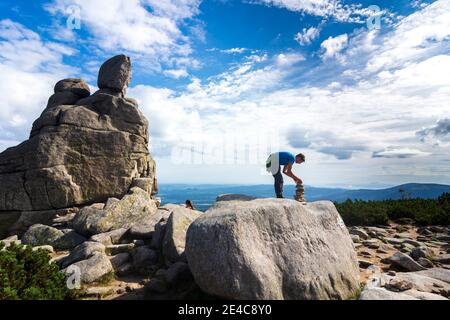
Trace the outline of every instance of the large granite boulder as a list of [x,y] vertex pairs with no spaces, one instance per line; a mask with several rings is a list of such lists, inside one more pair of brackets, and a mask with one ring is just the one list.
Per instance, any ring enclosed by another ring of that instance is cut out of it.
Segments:
[[[146,191],[152,194],[155,188],[155,164],[148,150],[148,121],[139,109],[135,100],[118,95],[114,90],[123,91],[130,79],[130,61],[128,57],[118,56],[107,62],[102,66],[99,79],[102,89],[90,96],[87,84],[80,79],[64,79],[55,85],[55,94],[50,98],[48,106],[34,123],[28,140],[15,147],[9,148],[0,154],[0,238],[13,226],[15,232],[25,231],[30,225],[14,225],[24,213],[35,216],[42,212],[55,215],[54,209],[66,208],[104,201],[111,197],[122,198],[129,190],[135,178],[147,181]],[[41,223],[40,219],[31,219],[33,224]]]
[[188,229],[186,243],[186,257],[196,282],[202,290],[215,296],[231,299],[346,299],[357,294],[359,287],[359,271],[357,258],[350,235],[334,205],[327,201],[316,202],[305,205],[293,200],[283,199],[259,199],[250,201],[224,201],[218,202],[204,214],[195,220]]

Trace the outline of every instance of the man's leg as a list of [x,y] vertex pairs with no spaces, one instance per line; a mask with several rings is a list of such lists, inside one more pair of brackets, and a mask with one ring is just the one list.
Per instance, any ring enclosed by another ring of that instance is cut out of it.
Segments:
[[274,180],[275,178],[274,186],[277,199],[278,198],[283,198],[283,183],[284,185],[283,177],[281,171],[281,167],[279,167],[278,171],[274,176]]

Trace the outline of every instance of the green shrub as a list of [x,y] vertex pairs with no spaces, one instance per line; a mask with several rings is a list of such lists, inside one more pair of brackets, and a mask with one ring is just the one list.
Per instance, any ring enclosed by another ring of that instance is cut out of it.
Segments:
[[60,272],[57,265],[49,262],[50,258],[47,251],[39,249],[34,252],[30,246],[17,245],[13,243],[8,248],[4,248],[4,244],[0,242],[0,300],[62,300],[67,296],[68,292],[66,284],[66,276]]
[[450,193],[444,193],[437,199],[410,199],[392,200],[374,201],[348,200],[342,203],[336,203],[336,207],[347,225],[383,225],[388,223],[388,220],[393,220],[402,223],[410,222],[410,219],[420,225],[450,225]]

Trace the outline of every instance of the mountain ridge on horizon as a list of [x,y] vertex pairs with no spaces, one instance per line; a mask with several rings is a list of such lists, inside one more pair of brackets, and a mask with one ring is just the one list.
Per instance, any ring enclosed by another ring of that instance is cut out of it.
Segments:
[[[328,200],[338,202],[342,202],[348,199],[355,200],[396,200],[404,198],[426,198],[424,199],[436,198],[446,192],[450,192],[450,185],[430,183],[408,183],[388,188],[380,189],[358,189],[330,188],[305,186],[305,194],[307,201],[311,201]],[[274,193],[273,186],[268,184],[252,185],[198,184],[194,185],[184,184],[160,184],[158,196],[161,197],[163,203],[183,203],[187,198],[197,204],[198,208],[204,210],[213,204],[218,195],[230,193],[243,194],[263,198],[267,198],[274,197]],[[292,198],[295,191],[295,185],[286,185],[284,192],[285,198]]]

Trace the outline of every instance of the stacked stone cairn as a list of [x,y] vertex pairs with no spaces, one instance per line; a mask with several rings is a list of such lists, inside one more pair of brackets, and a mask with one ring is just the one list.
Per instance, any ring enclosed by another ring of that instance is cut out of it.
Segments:
[[294,199],[297,201],[302,202],[306,202],[306,200],[304,196],[304,187],[302,183],[300,183],[296,185],[296,192],[294,196]]

